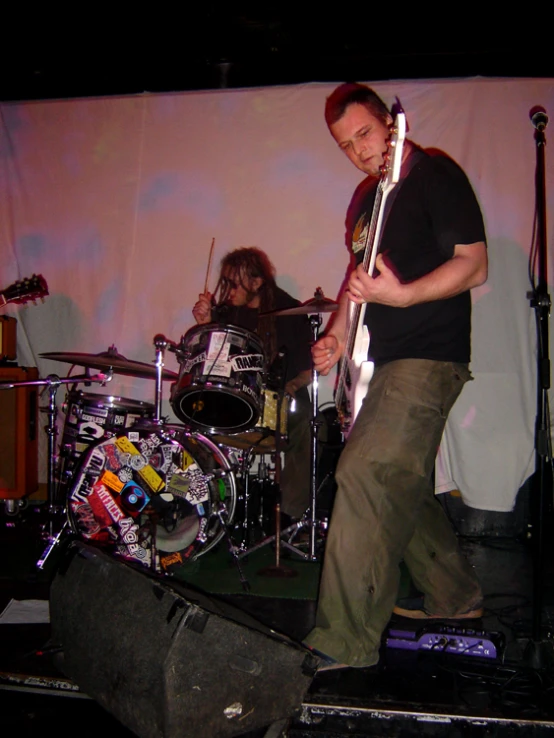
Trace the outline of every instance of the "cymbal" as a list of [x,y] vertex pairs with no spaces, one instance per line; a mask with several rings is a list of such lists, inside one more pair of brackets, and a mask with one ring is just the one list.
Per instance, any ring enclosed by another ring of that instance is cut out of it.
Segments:
[[337,302],[319,295],[295,307],[291,308],[272,311],[260,314],[262,316],[283,316],[304,315],[333,312],[337,311],[339,306]]
[[[134,377],[156,379],[156,366],[151,364],[130,360],[118,353],[116,348],[112,346],[108,351],[97,354],[66,352],[55,352],[39,354],[42,358],[98,369],[107,369],[112,368],[115,373]],[[168,369],[162,368],[162,379],[176,381],[179,375]]]

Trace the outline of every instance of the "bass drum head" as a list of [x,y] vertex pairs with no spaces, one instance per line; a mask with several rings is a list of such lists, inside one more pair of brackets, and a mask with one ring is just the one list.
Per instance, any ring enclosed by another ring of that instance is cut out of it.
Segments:
[[207,438],[177,426],[156,426],[150,425],[139,426],[96,443],[81,459],[68,498],[68,513],[70,525],[80,538],[107,549],[115,555],[141,564],[154,570],[170,573],[213,548],[226,533],[218,513],[230,525],[236,506],[236,483],[230,464],[220,448]]

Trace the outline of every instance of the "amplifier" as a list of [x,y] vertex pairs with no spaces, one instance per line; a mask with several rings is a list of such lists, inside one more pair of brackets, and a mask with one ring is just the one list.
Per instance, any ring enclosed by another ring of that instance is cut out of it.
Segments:
[[[38,386],[33,385],[0,390],[0,499],[18,499],[36,492],[38,485]],[[38,369],[34,368],[0,366],[0,382],[6,383],[38,380]]]
[[16,335],[17,321],[14,317],[6,316],[0,316],[0,361],[15,361],[17,356],[16,351]]

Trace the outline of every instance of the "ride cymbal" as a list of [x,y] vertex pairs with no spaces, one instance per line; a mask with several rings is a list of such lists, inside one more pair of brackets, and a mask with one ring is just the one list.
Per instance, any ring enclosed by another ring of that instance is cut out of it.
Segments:
[[[69,352],[53,352],[39,354],[43,358],[96,369],[112,369],[115,373],[128,376],[151,379],[156,379],[156,367],[146,363],[130,360],[118,353],[113,345],[108,351],[97,354],[93,354]],[[178,379],[178,374],[168,369],[162,368],[162,379],[174,381]]]
[[304,315],[333,312],[337,311],[339,306],[337,302],[319,295],[307,301],[298,306],[291,308],[272,311],[260,314],[260,316],[283,316]]

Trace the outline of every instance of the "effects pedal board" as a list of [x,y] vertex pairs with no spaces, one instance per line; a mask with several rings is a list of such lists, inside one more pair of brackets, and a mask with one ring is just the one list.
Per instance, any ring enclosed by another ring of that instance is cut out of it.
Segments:
[[414,631],[410,631],[395,629],[389,629],[386,639],[386,647],[409,650],[419,650],[467,656],[474,656],[489,659],[494,659],[498,658],[504,646],[504,637],[502,633],[496,632],[487,632],[479,630],[437,624]]

